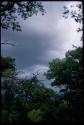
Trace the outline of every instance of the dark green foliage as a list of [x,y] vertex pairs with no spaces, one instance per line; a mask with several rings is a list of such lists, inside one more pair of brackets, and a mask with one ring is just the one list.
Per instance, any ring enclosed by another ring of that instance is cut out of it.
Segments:
[[1,1],[0,3],[1,9],[0,7],[1,13],[0,12],[1,18],[1,28],[7,29],[11,28],[10,29],[14,30],[21,31],[21,27],[18,21],[17,20],[17,16],[19,15],[22,17],[20,18],[27,19],[29,17],[30,17],[35,14],[36,16],[39,10],[40,11],[42,12],[42,16],[43,15],[45,11],[44,12],[43,4],[42,6],[41,2],[37,1]]
[[66,54],[66,55],[65,59],[57,59],[53,60],[50,64],[49,62],[49,69],[47,73],[45,73],[46,77],[50,79],[54,79],[52,83],[52,85],[56,86],[57,84],[57,86],[62,85],[64,85],[65,88],[61,90],[64,92],[64,100],[67,101],[68,108],[67,106],[66,111],[63,107],[63,113],[65,112],[65,114],[59,114],[62,112],[60,110],[58,114],[62,115],[61,116],[57,115],[61,118],[62,116],[64,120],[65,119],[66,119],[74,121],[78,121],[79,120],[80,122],[82,118],[83,120],[83,113],[82,115],[83,105],[83,94],[82,96],[83,92],[83,48],[79,47],[74,50],[68,51]]
[[[46,120],[46,115],[50,116],[49,115],[54,111],[54,106],[55,106],[54,102],[57,102],[55,99],[57,95],[53,90],[46,88],[44,86],[34,75],[31,79],[25,80],[27,79],[22,80],[18,79],[17,80],[16,73],[17,75],[16,70],[12,70],[12,68],[7,68],[9,69],[4,69],[4,72],[2,74],[2,91],[1,89],[2,99],[1,103],[2,105],[2,123],[18,123],[23,122],[24,124],[24,121],[28,123],[35,122],[42,122]],[[51,110],[52,107],[52,112],[48,110]],[[58,105],[57,103],[56,105]]]
[[[68,51],[66,54],[66,58],[62,59],[56,59],[49,63],[49,69],[47,73],[44,74],[46,75],[48,79],[54,79],[52,84],[55,85],[62,85],[60,84],[68,85],[69,88],[67,89],[73,89],[75,88],[76,90],[77,85],[79,89],[80,84],[78,84],[83,77],[83,58],[82,60],[83,56],[83,52],[82,48],[78,47],[80,48],[74,49],[76,50]],[[69,87],[73,87],[74,85],[74,88],[71,88]]]
[[[75,47],[75,50],[73,50],[66,52],[66,55],[64,59],[55,58],[53,61],[49,63],[49,69],[47,73],[45,73],[46,77],[53,80],[52,85],[55,86],[64,86],[64,89],[61,89],[60,93],[63,92],[63,95],[59,95],[55,92],[52,90],[45,87],[38,79],[36,75],[29,79],[18,79],[17,75],[17,71],[15,65],[15,59],[14,59],[10,57],[1,57],[1,76],[2,74],[1,83],[2,81],[1,90],[1,122],[4,123],[28,123],[26,124],[35,123],[58,123],[62,122],[62,124],[67,122],[68,123],[73,122],[77,123],[82,121],[83,119],[83,100],[82,96],[83,88],[83,48],[79,47]],[[14,30],[20,31],[22,29],[17,21],[17,17],[15,14],[19,15],[23,18],[25,19],[32,16],[33,14],[37,15],[38,11],[41,11],[43,15],[44,14],[44,10],[42,5],[40,2],[36,1],[22,1],[18,2],[14,1],[2,1],[1,4],[1,27],[5,29],[7,29],[11,28]],[[76,22],[81,23],[82,21],[82,17],[81,12],[82,6],[80,3],[77,7],[79,8],[79,14],[74,11],[69,12],[68,8],[64,7],[65,11],[63,15],[70,14],[72,18],[74,18]],[[73,6],[70,7],[73,8]]]
[[66,52],[66,57],[63,59],[56,59],[49,63],[49,69],[47,73],[44,74],[50,79],[53,79],[53,85],[58,85],[56,86],[64,85],[64,89],[62,89],[62,92],[64,92],[64,95],[59,95],[55,92],[52,90],[47,88],[38,80],[36,75],[32,76],[32,78],[30,79],[22,79],[22,80],[17,78],[17,72],[15,68],[14,60],[11,58],[3,58],[5,61],[5,65],[7,62],[7,66],[3,66],[4,68],[4,72],[2,69],[2,87],[1,92],[2,98],[1,103],[2,123],[24,123],[25,120],[25,123],[40,123],[67,122],[79,122],[83,120],[83,103],[82,94],[83,88],[82,90],[83,82],[83,61],[82,56],[83,58],[82,51],[83,51],[81,47],[78,47],[73,50]]
[[15,59],[10,57],[7,57],[5,58],[1,56],[1,72],[8,69],[11,69],[15,70],[15,65],[14,62],[15,64]]

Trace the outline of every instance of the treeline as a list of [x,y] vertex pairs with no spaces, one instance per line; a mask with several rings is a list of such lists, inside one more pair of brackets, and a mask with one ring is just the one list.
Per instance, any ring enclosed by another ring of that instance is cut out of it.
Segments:
[[51,89],[45,87],[37,78],[37,76],[34,76],[29,79],[19,79],[17,76],[18,73],[15,65],[15,61],[16,60],[11,57],[1,57],[1,107],[1,122],[4,123],[45,123],[66,122],[81,122],[83,119],[83,98],[82,94],[83,88],[83,58],[83,51],[81,47],[78,47],[73,50],[69,51],[66,53],[66,57],[63,59],[56,59],[49,63],[49,70],[45,74],[48,79],[54,79],[51,85],[58,86],[64,85],[64,89],[61,89],[60,93],[63,93],[62,95],[60,94],[60,95],[55,92]]

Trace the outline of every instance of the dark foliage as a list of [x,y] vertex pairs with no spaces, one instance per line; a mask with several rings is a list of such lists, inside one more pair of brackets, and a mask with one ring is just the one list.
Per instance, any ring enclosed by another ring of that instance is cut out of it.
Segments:
[[35,14],[36,16],[39,10],[40,12],[41,10],[42,16],[45,12],[43,6],[40,1],[1,1],[0,4],[1,8],[0,9],[1,14],[0,12],[1,18],[1,28],[7,29],[11,28],[10,29],[14,30],[21,31],[21,27],[19,22],[17,20],[18,15],[20,15],[22,19],[23,17],[24,21],[26,19],[29,17],[30,17]]

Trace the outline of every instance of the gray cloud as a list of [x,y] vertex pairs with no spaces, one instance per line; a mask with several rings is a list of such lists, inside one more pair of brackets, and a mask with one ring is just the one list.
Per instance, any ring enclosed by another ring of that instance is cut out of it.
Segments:
[[[49,34],[42,34],[42,35],[38,33],[33,34],[32,31],[30,34],[30,32],[27,34],[22,33],[18,35],[18,32],[17,34],[15,33],[9,32],[8,37],[10,33],[10,39],[13,39],[14,42],[15,40],[16,44],[16,45],[10,49],[7,50],[7,53],[2,50],[3,53],[6,54],[13,56],[16,58],[17,66],[20,68],[25,68],[29,66],[33,66],[31,65],[38,63],[44,63],[44,64],[47,62],[42,59],[40,58],[44,56],[44,59],[48,50],[49,49],[50,49],[52,45],[52,41],[53,35],[51,34],[47,35]],[[12,42],[10,40],[8,41]]]
[[14,43],[15,41],[15,45],[14,47],[7,45],[2,46],[2,55],[7,56],[11,56],[15,58],[16,59],[16,63],[17,69],[22,70],[25,72],[22,77],[29,75],[31,75],[32,72],[36,72],[40,68],[42,72],[47,70],[48,68],[48,62],[55,58],[60,57],[58,58],[63,58],[65,53],[68,49],[72,49],[72,44],[74,44],[78,46],[82,44],[80,40],[80,33],[79,35],[76,31],[76,29],[78,25],[71,19],[67,19],[66,21],[63,17],[62,19],[63,6],[66,5],[68,5],[72,2],[43,2],[44,6],[46,10],[46,13],[43,17],[39,12],[37,16],[35,16],[35,15],[25,21],[18,17],[18,19],[22,27],[22,32],[5,31],[3,30],[1,31],[1,35],[2,41],[7,40]]

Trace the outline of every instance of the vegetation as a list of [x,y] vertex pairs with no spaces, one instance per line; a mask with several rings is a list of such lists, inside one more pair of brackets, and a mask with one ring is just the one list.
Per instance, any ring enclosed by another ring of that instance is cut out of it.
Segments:
[[2,123],[11,123],[16,122],[21,123],[19,122],[34,123],[38,123],[43,122],[47,123],[58,122],[63,121],[61,122],[68,121],[77,122],[82,121],[82,107],[83,109],[82,95],[83,75],[82,48],[79,47],[75,49],[67,52],[65,58],[61,60],[60,59],[56,59],[49,63],[49,70],[45,74],[48,79],[54,79],[52,83],[52,85],[58,85],[56,86],[64,85],[64,89],[60,89],[62,90],[60,91],[64,93],[64,95],[59,95],[51,89],[45,88],[45,86],[34,76],[30,79],[18,79],[16,69],[14,69],[14,59],[10,58],[4,58],[5,61],[2,62],[9,64],[7,68],[4,64],[3,66],[4,72],[2,69],[2,92],[1,90],[2,98]]
[[[83,51],[81,47],[76,48],[75,50],[69,51],[66,53],[66,57],[63,59],[56,59],[49,63],[49,69],[47,73],[45,73],[46,77],[49,79],[54,79],[52,83],[53,86],[57,85],[58,86],[63,85],[64,87],[65,88],[60,91],[63,92],[64,92],[64,100],[65,100],[67,105],[67,109],[65,113],[67,116],[67,118],[69,114],[69,119],[78,120],[80,120],[82,118],[83,106],[83,94],[82,96],[83,88],[83,59],[82,59],[83,57],[82,52],[83,54],[82,50]],[[66,117],[64,114],[62,117],[64,116],[66,119]]]
[[[51,85],[53,86],[57,86],[61,87],[60,93],[58,94],[51,89],[45,87],[43,83],[42,82],[38,80],[37,76],[33,76],[29,79],[19,79],[17,76],[18,73],[16,68],[15,61],[16,60],[11,57],[6,57],[6,58],[1,56],[1,122],[4,123],[28,123],[26,124],[35,123],[47,123],[66,122],[70,123],[71,122],[75,123],[82,122],[83,120],[83,67],[83,48],[74,46],[76,48],[67,52],[66,53],[65,58],[61,59],[57,58],[53,60],[49,63],[49,69],[45,74],[46,78],[48,79],[52,79],[52,81]],[[44,14],[44,10],[42,5],[40,2],[32,1],[21,2],[11,1],[1,1],[1,27],[5,29],[7,29],[11,28],[14,30],[19,30],[20,32],[21,28],[19,24],[16,20],[17,18],[15,15],[16,11],[22,18],[27,19],[25,18],[30,17],[34,14],[37,14],[39,9]],[[74,18],[76,22],[80,23],[82,20],[82,15],[78,14],[73,11],[69,11],[65,6],[65,10],[64,15],[68,14],[70,13],[72,18]],[[80,3],[77,7],[79,8],[79,12],[82,7]]]
[[0,12],[1,17],[1,28],[6,29],[12,29],[14,32],[14,30],[19,31],[21,31],[21,26],[18,21],[17,18],[18,14],[19,16],[20,14],[21,18],[26,19],[29,17],[33,16],[34,14],[37,15],[38,11],[41,11],[42,15],[45,13],[42,3],[38,1],[1,1],[0,3],[1,9],[0,7],[1,13]]
[[[79,2],[81,3],[78,3],[74,5],[75,4],[68,6],[70,7],[64,6],[64,9],[63,16],[66,20],[68,17],[72,17],[70,18],[74,19],[75,22],[79,24],[80,24],[78,28],[77,27],[77,32],[79,32],[83,31],[83,5],[81,1]],[[81,41],[83,41],[83,36],[81,36]]]

